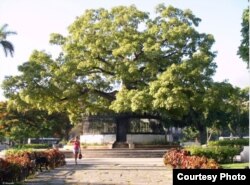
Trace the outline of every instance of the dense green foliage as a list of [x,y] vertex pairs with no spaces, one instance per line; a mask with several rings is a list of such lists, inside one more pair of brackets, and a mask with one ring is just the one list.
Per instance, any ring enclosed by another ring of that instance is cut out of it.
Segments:
[[198,147],[190,147],[186,149],[191,152],[191,155],[200,156],[204,156],[208,158],[213,159],[220,163],[231,163],[233,162],[233,158],[235,155],[239,155],[242,149],[240,147],[222,146],[217,146],[213,147],[204,147],[206,148]]
[[227,139],[225,140],[211,141],[208,143],[208,147],[188,147],[187,150],[191,152],[192,155],[205,156],[205,157],[215,159],[217,162],[222,163],[232,163],[235,155],[239,155],[243,148],[243,146],[248,146],[249,144],[249,139],[235,139],[231,140]]
[[201,20],[194,16],[190,10],[183,11],[170,6],[159,5],[157,9],[157,16],[151,19],[147,13],[140,11],[133,6],[127,7],[122,6],[113,8],[109,11],[104,9],[88,10],[81,16],[77,18],[73,24],[69,26],[69,35],[65,37],[58,34],[52,34],[50,42],[61,46],[63,53],[55,60],[45,52],[34,51],[29,60],[18,68],[22,75],[8,78],[4,84],[6,98],[10,98],[11,103],[21,107],[23,102],[34,105],[39,108],[51,111],[66,111],[73,116],[78,116],[103,112],[119,112],[156,113],[167,114],[179,116],[185,115],[194,104],[199,104],[205,91],[205,87],[211,80],[211,76],[215,71],[213,60],[215,53],[210,50],[214,40],[212,35],[197,32],[195,28]]
[[248,146],[249,144],[249,139],[235,139],[231,140],[225,140],[211,141],[208,143],[208,147],[189,147],[186,149],[190,151],[192,155],[205,156],[209,158],[215,159],[217,162],[222,163],[229,163],[233,162],[233,158],[235,155],[239,155],[243,148],[243,146]]
[[244,61],[249,65],[248,62],[249,64],[249,8],[248,8],[244,10],[242,17],[242,25],[241,23],[242,27],[241,32],[242,36],[241,45],[240,45],[238,50],[238,54],[242,59]]
[[249,146],[249,139],[236,139],[230,140],[229,139],[225,140],[211,141],[207,144],[210,146],[225,146],[238,147]]
[[208,96],[205,96],[206,105],[206,109],[203,113],[205,119],[202,119],[206,122],[208,138],[206,139],[209,141],[212,135],[216,135],[215,140],[218,136],[223,135],[229,135],[231,132],[234,135],[242,136],[242,134],[247,134],[246,130],[248,130],[248,88],[244,89],[239,88],[235,87],[228,83],[224,82],[222,83],[213,83],[212,87],[209,89],[207,91]]
[[50,148],[50,145],[48,144],[22,144],[24,145],[19,145],[14,148],[21,149],[46,149]]
[[195,141],[198,137],[199,133],[198,130],[193,127],[184,127],[182,131],[183,136],[182,139],[183,142],[190,141]]
[[56,137],[68,139],[68,134],[72,126],[66,114],[62,113],[54,113],[49,115],[46,111],[39,110],[30,108],[28,108],[18,111],[14,109],[7,109],[7,102],[0,102],[0,136],[5,137],[10,139],[17,144],[20,143],[27,142],[28,137],[29,138],[52,137]]

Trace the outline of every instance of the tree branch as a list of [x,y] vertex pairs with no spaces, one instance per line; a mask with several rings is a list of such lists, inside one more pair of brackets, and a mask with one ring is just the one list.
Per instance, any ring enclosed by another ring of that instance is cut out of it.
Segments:
[[103,73],[108,74],[112,76],[116,75],[115,74],[114,72],[104,70],[104,69],[98,67],[94,67],[91,69],[97,69],[95,70],[89,71],[89,74],[94,73]]
[[83,95],[90,92],[93,93],[97,94],[111,101],[115,100],[115,95],[118,91],[109,92],[109,93],[101,91],[96,89],[92,89],[84,88],[81,92],[82,96]]

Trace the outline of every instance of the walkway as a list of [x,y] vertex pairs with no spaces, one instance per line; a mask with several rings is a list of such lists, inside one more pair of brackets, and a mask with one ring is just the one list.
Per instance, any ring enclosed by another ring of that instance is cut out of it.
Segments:
[[172,170],[169,170],[164,166],[162,158],[84,158],[78,161],[78,165],[74,165],[74,160],[71,158],[66,158],[67,165],[50,171],[43,172],[38,174],[35,178],[26,180],[25,183],[27,185],[51,185],[49,184],[58,185],[66,184],[75,185],[83,185],[87,184],[94,185],[172,185]]

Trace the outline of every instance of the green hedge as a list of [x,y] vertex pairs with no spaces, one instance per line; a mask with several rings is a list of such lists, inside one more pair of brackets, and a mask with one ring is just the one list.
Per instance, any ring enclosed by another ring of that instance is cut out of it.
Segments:
[[237,146],[241,147],[245,146],[249,146],[249,139],[245,139],[244,138],[240,139],[235,139],[231,140],[227,139],[225,140],[211,141],[207,144],[210,146]]
[[45,149],[50,148],[50,145],[48,144],[23,144],[25,145],[20,145],[15,147],[15,148],[20,149]]
[[214,159],[215,160],[220,163],[232,163],[233,161],[233,157],[236,155],[240,154],[241,150],[243,150],[239,147],[223,146],[210,146],[205,148],[199,147],[191,147],[185,148],[192,153],[191,154],[191,155],[204,156],[208,158]]

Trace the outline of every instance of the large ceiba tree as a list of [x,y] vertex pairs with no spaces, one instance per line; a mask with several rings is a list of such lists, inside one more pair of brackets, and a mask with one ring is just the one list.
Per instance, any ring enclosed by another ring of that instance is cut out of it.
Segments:
[[123,6],[115,7],[110,10],[102,9],[94,9],[88,10],[81,16],[76,19],[73,24],[69,26],[69,33],[66,37],[55,33],[51,35],[50,43],[61,46],[62,52],[58,58],[54,59],[48,54],[42,51],[34,51],[28,61],[19,67],[20,75],[7,78],[4,83],[5,95],[10,99],[10,103],[20,108],[24,105],[31,104],[37,108],[49,110],[50,112],[59,111],[68,112],[72,118],[80,118],[84,115],[94,114],[117,113],[121,115],[119,123],[124,122],[124,115],[128,118],[132,116],[157,117],[163,119],[181,120],[188,115],[198,115],[191,121],[198,122],[197,126],[204,128],[203,122],[199,118],[199,114],[205,110],[204,94],[212,81],[211,77],[214,73],[216,65],[213,61],[216,53],[211,50],[214,40],[212,35],[198,32],[196,28],[201,20],[193,15],[190,10],[181,10],[170,6],[158,5],[155,18],[150,17],[149,13],[143,12],[133,6],[127,7]]

